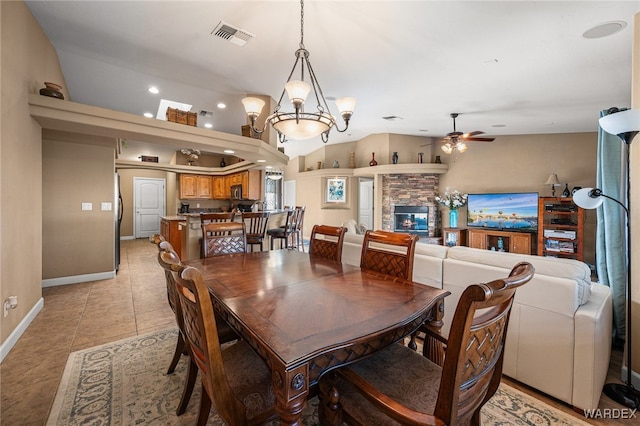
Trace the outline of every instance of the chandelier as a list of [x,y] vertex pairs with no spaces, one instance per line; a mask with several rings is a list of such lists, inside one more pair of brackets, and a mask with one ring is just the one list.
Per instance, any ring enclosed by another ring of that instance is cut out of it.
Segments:
[[[309,54],[304,45],[304,0],[301,0],[300,40],[299,49],[295,51],[296,60],[285,85],[284,89],[272,114],[268,116],[262,129],[256,128],[256,121],[265,104],[263,99],[252,97],[247,97],[242,100],[245,110],[250,121],[252,131],[258,134],[263,133],[269,123],[276,131],[280,142],[284,142],[288,139],[295,140],[306,140],[320,135],[325,144],[328,140],[330,131],[334,126],[338,132],[346,131],[355,106],[356,100],[351,97],[340,98],[335,101],[339,111],[345,123],[344,129],[338,128],[335,117],[331,114],[323,93],[309,60]],[[294,108],[294,112],[280,112],[281,104],[286,92]],[[309,104],[307,97],[312,90],[315,97],[316,111],[305,111],[305,103]],[[292,79],[297,68],[299,68],[300,80]]]

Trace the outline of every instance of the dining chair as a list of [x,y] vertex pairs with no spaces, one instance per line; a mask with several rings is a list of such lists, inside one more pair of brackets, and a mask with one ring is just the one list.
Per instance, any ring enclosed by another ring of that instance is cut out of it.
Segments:
[[291,235],[292,242],[291,243],[291,247],[292,247],[299,251],[304,251],[303,229],[304,219],[306,208],[305,206],[295,206],[295,213],[292,226],[293,228]]
[[[183,317],[172,273],[178,271],[183,266],[177,254],[169,242],[165,241],[159,241],[158,246],[159,251],[158,258],[158,262],[165,271],[165,277],[168,302],[174,314],[178,328],[178,337],[172,359],[166,374],[173,374],[182,354],[190,354],[187,346],[185,340]],[[197,377],[197,368],[191,357],[190,358],[183,393],[176,409],[176,415],[182,415],[186,411]],[[216,317],[216,321],[218,329],[219,342],[224,344],[240,338],[221,317]]]
[[414,256],[416,243],[419,237],[414,234],[402,233],[379,230],[367,230],[364,235],[361,256],[360,268],[366,270],[376,272],[408,280],[412,280]]
[[251,246],[251,251],[253,251],[253,246],[260,244],[260,251],[264,251],[264,241],[270,216],[269,212],[243,212],[242,215],[243,222],[245,222],[246,228],[246,235],[247,245]]
[[208,257],[239,253],[245,253],[247,248],[246,233],[246,227],[244,222],[213,222],[202,225],[203,233],[204,258]]
[[342,260],[342,249],[346,228],[324,225],[315,225],[313,226],[309,242],[309,256],[313,258],[321,258],[330,260],[340,264]]
[[[210,223],[229,222],[233,222],[235,217],[235,212],[223,212],[205,213],[201,213],[200,216],[201,226]],[[203,236],[200,240],[201,254],[201,258],[205,258],[204,243],[204,229],[203,231]]]
[[278,418],[275,409],[275,398],[270,371],[263,359],[243,339],[221,350],[211,296],[200,271],[192,267],[185,267],[173,273],[184,319],[185,335],[192,357],[201,373],[202,393],[197,424],[204,426],[207,422],[212,402],[223,421],[229,425],[263,424]]
[[507,278],[495,280],[485,284],[474,284],[465,289],[455,311],[448,340],[436,334],[446,347],[446,355],[442,367],[401,344],[394,344],[370,357],[330,373],[320,380],[320,402],[319,413],[321,424],[338,425],[344,420],[347,424],[370,425],[396,424],[419,425],[480,425],[480,409],[495,394],[501,379],[505,342],[509,317],[516,289],[529,281],[534,276],[534,266],[522,261],[514,267]]
[[291,234],[293,230],[293,222],[296,211],[295,209],[287,209],[285,212],[286,216],[284,225],[277,228],[268,229],[267,234],[270,238],[270,249],[273,250],[274,248],[274,240],[280,240],[280,248],[289,248],[289,239]]

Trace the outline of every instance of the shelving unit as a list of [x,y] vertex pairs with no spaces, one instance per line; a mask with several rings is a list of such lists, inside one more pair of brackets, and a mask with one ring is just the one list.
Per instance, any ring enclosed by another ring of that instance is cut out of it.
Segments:
[[443,244],[449,246],[467,246],[467,229],[453,228],[443,228]]
[[583,260],[584,238],[584,210],[573,203],[572,198],[548,197],[540,197],[538,211],[538,255],[568,258]]

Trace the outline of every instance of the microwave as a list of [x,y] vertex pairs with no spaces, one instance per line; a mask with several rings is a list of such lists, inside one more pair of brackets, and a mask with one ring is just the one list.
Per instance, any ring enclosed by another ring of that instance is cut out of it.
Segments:
[[240,184],[236,185],[232,185],[230,188],[230,193],[231,199],[235,200],[239,200],[243,198],[242,186],[243,185]]

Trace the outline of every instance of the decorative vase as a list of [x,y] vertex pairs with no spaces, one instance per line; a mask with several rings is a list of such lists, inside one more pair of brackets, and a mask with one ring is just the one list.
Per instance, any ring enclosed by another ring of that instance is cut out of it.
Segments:
[[562,197],[567,198],[571,196],[571,195],[570,191],[568,187],[568,182],[566,185],[565,183],[565,188],[562,194]]
[[220,162],[220,167],[225,167],[226,165],[226,163],[223,157],[222,160]]
[[437,164],[441,164],[441,158],[439,155],[435,157],[435,163]]
[[450,210],[449,215],[449,227],[452,228],[456,228],[459,226],[457,225],[458,219],[458,211],[454,209],[455,210]]
[[422,153],[418,153],[418,163],[422,164],[424,161],[424,153],[420,152]]
[[356,168],[355,156],[355,152],[350,152],[350,156],[349,167],[352,168]]
[[376,166],[378,164],[376,160],[375,159],[375,152],[372,152],[372,159],[369,163],[370,166]]
[[397,164],[398,162],[398,154],[397,152],[393,152],[392,158],[392,162],[393,164]]
[[322,169],[322,163],[323,162],[319,161],[317,163],[317,168],[318,170]]
[[333,163],[333,168],[339,168],[340,166],[338,160],[334,160]]

